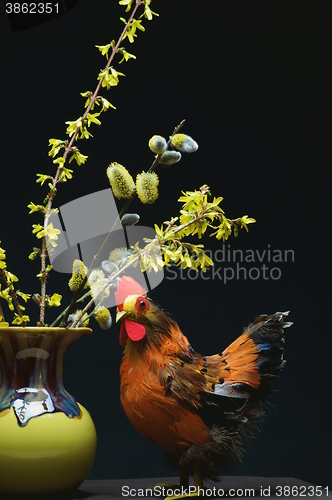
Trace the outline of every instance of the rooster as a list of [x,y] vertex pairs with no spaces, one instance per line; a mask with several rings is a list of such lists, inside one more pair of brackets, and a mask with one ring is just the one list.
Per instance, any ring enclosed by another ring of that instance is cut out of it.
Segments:
[[284,319],[288,312],[260,316],[232,343],[221,353],[205,357],[195,351],[175,321],[151,299],[147,298],[145,290],[133,278],[125,276],[120,279],[115,295],[118,308],[116,320],[121,320],[120,344],[125,347],[120,369],[121,403],[130,422],[142,435],[167,451],[172,465],[179,469],[181,486],[187,486],[189,475],[193,475],[195,487],[203,487],[203,478],[217,479],[221,467],[241,463],[243,439],[250,436],[262,417],[262,404],[265,396],[269,391],[269,379],[278,377],[285,363],[283,359],[284,328],[290,326]]

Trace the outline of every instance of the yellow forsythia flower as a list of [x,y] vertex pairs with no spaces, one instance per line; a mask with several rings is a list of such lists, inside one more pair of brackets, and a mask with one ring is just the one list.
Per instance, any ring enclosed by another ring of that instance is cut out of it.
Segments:
[[20,316],[16,313],[14,313],[15,317],[15,318],[12,322],[13,325],[21,325],[30,321],[30,319],[28,315],[24,315]]
[[158,189],[157,189],[159,182],[159,178],[155,172],[146,173],[148,172],[143,172],[137,175],[136,182],[136,186],[137,194],[141,202],[145,204],[151,204],[155,202],[158,197]]
[[127,169],[120,164],[113,162],[108,166],[107,171],[107,175],[115,197],[119,199],[123,198],[130,199],[135,192],[135,185],[134,181],[132,177],[129,173]]
[[61,301],[62,297],[60,294],[54,293],[50,298],[49,296],[48,305],[50,307],[58,307],[61,305]]

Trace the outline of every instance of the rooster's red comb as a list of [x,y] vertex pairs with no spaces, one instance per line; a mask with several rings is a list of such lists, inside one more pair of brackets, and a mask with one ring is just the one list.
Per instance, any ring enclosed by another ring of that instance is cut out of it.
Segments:
[[123,304],[127,296],[136,294],[145,296],[146,292],[142,286],[132,278],[128,276],[124,276],[120,279],[115,296],[116,303],[119,307],[119,305]]

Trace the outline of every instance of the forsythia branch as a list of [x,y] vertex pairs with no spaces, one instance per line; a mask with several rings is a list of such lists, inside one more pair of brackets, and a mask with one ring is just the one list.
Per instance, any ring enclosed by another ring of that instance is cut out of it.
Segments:
[[[55,176],[52,181],[50,192],[47,196],[48,200],[44,217],[44,227],[45,233],[49,222],[53,201],[56,195],[56,187],[60,179],[61,170],[69,152],[71,151],[79,130],[77,127],[70,140],[66,145],[63,155],[63,161],[59,163]],[[128,26],[129,26],[138,8],[144,3],[143,0],[137,0],[137,1],[133,9],[117,42],[113,48],[110,56],[104,70],[105,72],[109,68],[114,57],[118,51],[121,43],[126,35]],[[40,325],[44,324],[45,316],[46,277],[42,277],[41,282],[40,320]],[[104,78],[100,78],[99,82],[82,117],[83,124],[95,102]],[[41,273],[44,274],[46,267],[47,250],[45,237],[43,237],[43,248],[41,256]]]
[[[18,301],[17,297],[17,293],[13,290],[13,286],[7,279],[4,271],[0,269],[0,279],[6,286],[6,290],[8,290],[8,294],[10,297],[19,317],[23,318],[22,308],[21,307]],[[21,326],[25,326],[26,322],[22,320]],[[2,315],[3,319],[4,317],[3,313],[1,308],[0,314]]]

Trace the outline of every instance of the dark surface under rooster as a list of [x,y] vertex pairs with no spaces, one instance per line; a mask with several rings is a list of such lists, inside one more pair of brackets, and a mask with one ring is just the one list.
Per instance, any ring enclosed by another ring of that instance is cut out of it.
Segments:
[[[256,439],[247,444],[243,465],[220,478],[220,488],[255,489],[255,496],[293,496],[330,497],[331,475],[328,453],[331,448],[331,328],[328,316],[331,300],[329,266],[326,239],[330,211],[328,205],[331,178],[328,162],[328,130],[331,111],[331,91],[327,76],[330,3],[322,1],[308,6],[298,1],[264,5],[260,2],[202,2],[189,0],[162,2],[154,0],[152,9],[160,14],[130,48],[138,59],[123,69],[126,77],[109,99],[117,106],[116,115],[107,114],[91,141],[84,141],[84,152],[92,163],[75,170],[75,189],[63,189],[57,201],[59,205],[107,187],[105,171],[110,161],[117,161],[138,172],[150,165],[151,156],[146,144],[153,133],[168,135],[182,118],[186,119],[185,131],[199,142],[199,151],[176,167],[160,172],[160,196],[153,208],[137,206],[143,225],[153,227],[177,213],[180,190],[194,190],[206,182],[215,196],[224,196],[223,206],[228,216],[247,213],[258,221],[244,233],[226,243],[205,241],[215,263],[214,269],[196,277],[173,268],[166,270],[164,281],[148,295],[170,312],[194,347],[205,356],[219,351],[229,345],[258,314],[290,310],[289,320],[295,324],[286,331],[285,357],[287,363],[272,392],[268,409]],[[119,33],[123,8],[115,2],[92,2],[80,0],[71,10],[54,20],[27,30],[13,32],[5,15],[1,16],[2,56],[2,113],[4,118],[1,181],[3,187],[2,204],[7,203],[4,193],[16,192],[11,217],[1,219],[1,241],[24,290],[29,291],[27,264],[21,253],[28,255],[33,243],[29,224],[20,222],[20,242],[4,238],[13,232],[13,220],[21,220],[28,202],[41,199],[40,187],[34,183],[35,173],[46,169],[48,138],[64,135],[64,120],[72,120],[83,109],[80,93],[93,86],[101,63],[95,44],[105,44]],[[123,348],[118,345],[119,328],[115,326],[107,333],[99,331],[97,324],[93,334],[68,354],[65,376],[68,390],[89,410],[95,423],[99,441],[96,461],[89,477],[73,495],[62,498],[79,499],[124,498],[124,485],[136,490],[150,486],[161,478],[175,475],[166,463],[163,450],[142,437],[128,422],[119,402],[119,368]],[[70,276],[58,276],[53,285],[56,292]],[[309,485],[320,486],[322,490],[309,490]],[[297,486],[293,492],[283,488]],[[251,262],[244,257],[254,255]]]

